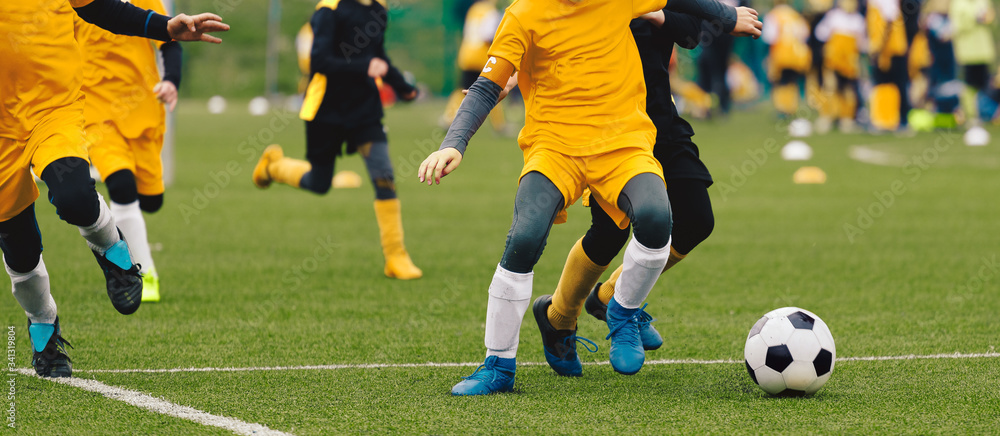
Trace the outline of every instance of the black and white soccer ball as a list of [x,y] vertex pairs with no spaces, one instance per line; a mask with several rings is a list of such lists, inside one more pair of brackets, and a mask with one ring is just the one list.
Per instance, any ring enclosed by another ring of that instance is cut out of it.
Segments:
[[754,382],[770,395],[797,396],[811,395],[820,389],[830,377],[834,367],[836,352],[834,340],[826,323],[810,311],[795,307],[784,307],[767,313],[753,325],[747,338],[744,351],[746,368]]

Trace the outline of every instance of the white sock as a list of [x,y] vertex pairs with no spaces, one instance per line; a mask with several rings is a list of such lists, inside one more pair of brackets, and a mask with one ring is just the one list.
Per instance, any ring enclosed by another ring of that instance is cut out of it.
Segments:
[[633,237],[626,249],[624,255],[623,270],[617,283],[614,296],[615,300],[623,307],[629,309],[639,308],[650,292],[664,268],[668,259],[670,251],[670,241],[664,247],[657,249],[652,249],[644,246]]
[[501,358],[515,358],[519,341],[519,330],[532,293],[532,286],[533,272],[521,274],[508,271],[498,265],[489,289],[489,297],[486,320],[486,328],[485,343],[487,350],[487,356],[495,355]]
[[40,254],[37,266],[31,271],[24,273],[19,273],[12,270],[4,263],[5,268],[12,281],[12,293],[21,306],[32,323],[54,323],[57,315],[57,308],[50,292],[49,277],[43,260]]
[[120,240],[114,218],[111,213],[102,196],[98,193],[100,211],[99,216],[96,222],[88,227],[80,226],[79,229],[81,234],[87,241],[88,246],[93,250],[103,255],[107,249]]
[[110,205],[110,211],[129,246],[129,251],[133,257],[133,261],[141,266],[140,272],[144,274],[150,270],[155,269],[147,236],[146,226],[144,220],[138,201],[123,205],[112,201]]

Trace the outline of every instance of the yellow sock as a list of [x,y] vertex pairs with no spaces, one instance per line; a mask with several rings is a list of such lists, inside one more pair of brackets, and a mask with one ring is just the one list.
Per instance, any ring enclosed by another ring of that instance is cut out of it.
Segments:
[[615,285],[623,270],[623,266],[619,266],[601,286],[598,293],[599,300],[606,305],[609,303],[615,292]]
[[[609,303],[615,292],[615,285],[623,270],[623,266],[619,266],[601,286],[598,292],[598,297],[601,302],[605,304]],[[671,246],[667,263],[662,271],[665,272],[685,258],[688,255],[679,253]]]
[[798,109],[799,91],[797,84],[788,84],[786,85],[775,85],[772,91],[772,96],[776,110],[787,115],[794,115]]
[[506,126],[505,114],[504,110],[502,106],[498,104],[489,114],[489,119],[494,130],[497,131],[502,131]]
[[299,189],[301,179],[304,174],[311,170],[311,164],[307,161],[284,157],[268,164],[268,172],[271,178],[275,182],[282,183]]
[[870,98],[871,106],[871,122],[874,127],[884,130],[896,130],[900,122],[900,93],[898,88],[893,84],[881,84],[873,87]]
[[463,101],[465,96],[463,95],[461,90],[455,90],[449,97],[445,110],[441,117],[442,123],[450,125],[453,121],[457,114],[458,109]]
[[401,216],[401,204],[399,199],[392,199],[380,200],[376,199],[374,203],[375,214],[380,231],[380,238],[385,259],[384,273],[387,277],[408,280],[422,277],[422,271],[414,265],[406,249],[403,241],[404,237]]
[[607,268],[596,264],[588,257],[583,249],[581,237],[574,245],[569,254],[556,289],[552,297],[552,303],[548,309],[548,318],[553,327],[559,330],[570,330],[576,326],[576,320],[582,312],[583,305],[587,296]]

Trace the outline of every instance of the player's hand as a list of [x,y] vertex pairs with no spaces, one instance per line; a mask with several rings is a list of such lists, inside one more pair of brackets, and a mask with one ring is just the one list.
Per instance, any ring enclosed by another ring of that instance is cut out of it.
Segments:
[[752,8],[744,7],[737,7],[737,22],[733,30],[729,34],[736,36],[750,36],[756,39],[761,36],[763,24],[758,18],[758,12]]
[[221,22],[221,17],[211,13],[203,13],[198,15],[190,16],[181,13],[170,19],[167,24],[167,30],[172,39],[180,41],[201,41],[215,43],[221,43],[221,39],[217,37],[209,35],[206,33],[226,31],[230,29],[229,25]]
[[403,101],[407,101],[407,102],[415,100],[418,96],[420,92],[416,89],[413,90],[413,91],[407,94],[399,96]]
[[172,112],[176,106],[178,94],[177,89],[173,82],[165,79],[154,86],[153,91],[156,95],[157,100],[166,105],[169,112]]
[[418,170],[418,178],[420,182],[426,182],[429,186],[433,183],[440,184],[441,178],[449,174],[457,168],[461,162],[463,157],[462,153],[454,148],[448,147],[430,154],[421,164]]
[[385,60],[376,57],[371,59],[368,69],[367,73],[369,77],[374,78],[378,78],[383,77],[387,74],[388,70],[388,64]]
[[665,15],[662,9],[657,11],[650,12],[639,17],[647,21],[648,21],[658,27],[662,27],[665,22]]

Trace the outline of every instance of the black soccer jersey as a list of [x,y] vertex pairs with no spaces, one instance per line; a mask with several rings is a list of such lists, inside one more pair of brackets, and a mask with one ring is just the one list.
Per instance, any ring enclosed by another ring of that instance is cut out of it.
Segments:
[[414,87],[407,83],[398,69],[392,65],[384,49],[384,36],[388,21],[388,15],[384,0],[323,0],[319,4],[310,22],[314,35],[310,60],[311,76],[301,114],[302,119],[344,126],[349,126],[381,119],[383,115],[382,105],[375,79],[368,76],[369,64],[373,58],[380,58],[389,64],[388,73],[381,79],[399,95],[406,95],[413,92]]

